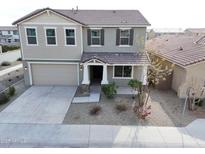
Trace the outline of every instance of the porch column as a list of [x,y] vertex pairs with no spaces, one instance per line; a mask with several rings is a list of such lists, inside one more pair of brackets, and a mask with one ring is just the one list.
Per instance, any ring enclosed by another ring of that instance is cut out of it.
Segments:
[[147,66],[142,66],[141,80],[141,81],[143,85],[147,85]]
[[83,67],[83,79],[82,84],[88,84],[86,85],[90,84],[89,75],[88,69],[88,65],[86,64],[84,64]]
[[107,65],[103,65],[103,74],[101,84],[108,84],[107,73]]

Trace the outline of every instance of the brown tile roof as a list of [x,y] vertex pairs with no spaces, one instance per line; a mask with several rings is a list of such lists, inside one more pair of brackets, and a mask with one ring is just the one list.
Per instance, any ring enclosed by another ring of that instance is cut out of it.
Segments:
[[125,53],[107,52],[84,52],[81,58],[81,62],[83,63],[92,59],[97,59],[105,63],[112,64],[134,64],[138,65],[149,64],[149,61],[147,56],[146,53]]
[[197,63],[203,61],[205,61],[205,37],[203,36],[192,36],[184,35],[176,36],[167,35],[159,37],[158,37],[151,40],[147,41],[146,46],[146,50],[154,52],[164,58],[173,63],[183,67]]
[[141,25],[150,25],[149,23],[144,17],[138,10],[79,10],[75,13],[74,14],[73,10],[65,10],[57,9],[43,8],[45,9],[40,9],[36,10],[25,16],[19,19],[13,23],[14,25],[28,18],[41,12],[46,10],[50,10],[60,14],[67,18],[71,19],[84,25],[115,25]]

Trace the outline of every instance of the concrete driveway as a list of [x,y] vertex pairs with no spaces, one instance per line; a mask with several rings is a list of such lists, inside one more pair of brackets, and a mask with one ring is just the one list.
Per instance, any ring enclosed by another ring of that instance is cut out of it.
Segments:
[[19,97],[0,113],[0,123],[33,123],[37,124],[41,123],[52,124],[61,124],[70,105],[74,95],[77,88],[78,87],[60,86],[34,86],[30,88]]

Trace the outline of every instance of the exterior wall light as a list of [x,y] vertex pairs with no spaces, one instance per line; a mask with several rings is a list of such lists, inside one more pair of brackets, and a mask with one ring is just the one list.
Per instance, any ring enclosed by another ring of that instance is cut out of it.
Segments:
[[80,65],[80,71],[84,70],[83,69],[83,65]]

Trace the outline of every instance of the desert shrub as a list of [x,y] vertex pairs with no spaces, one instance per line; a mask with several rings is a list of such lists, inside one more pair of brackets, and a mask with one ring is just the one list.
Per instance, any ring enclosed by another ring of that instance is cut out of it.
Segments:
[[22,61],[22,58],[18,58],[17,61]]
[[9,51],[20,49],[20,46],[13,46],[3,45],[2,47],[2,51],[3,53]]
[[127,105],[125,104],[117,104],[116,103],[115,108],[117,111],[118,112],[122,112],[127,110]]
[[1,66],[10,66],[12,64],[10,62],[6,61],[5,61],[1,63]]
[[102,109],[101,106],[97,105],[91,108],[89,113],[91,114],[89,115],[98,115]]
[[107,98],[113,98],[114,96],[117,92],[117,88],[118,88],[114,82],[113,83],[105,85],[102,86],[102,90],[104,94],[105,94]]
[[15,87],[11,86],[11,88],[10,86],[8,92],[9,96],[14,96],[16,91]]
[[9,96],[5,93],[1,93],[0,96],[0,105],[7,103],[9,100]]

